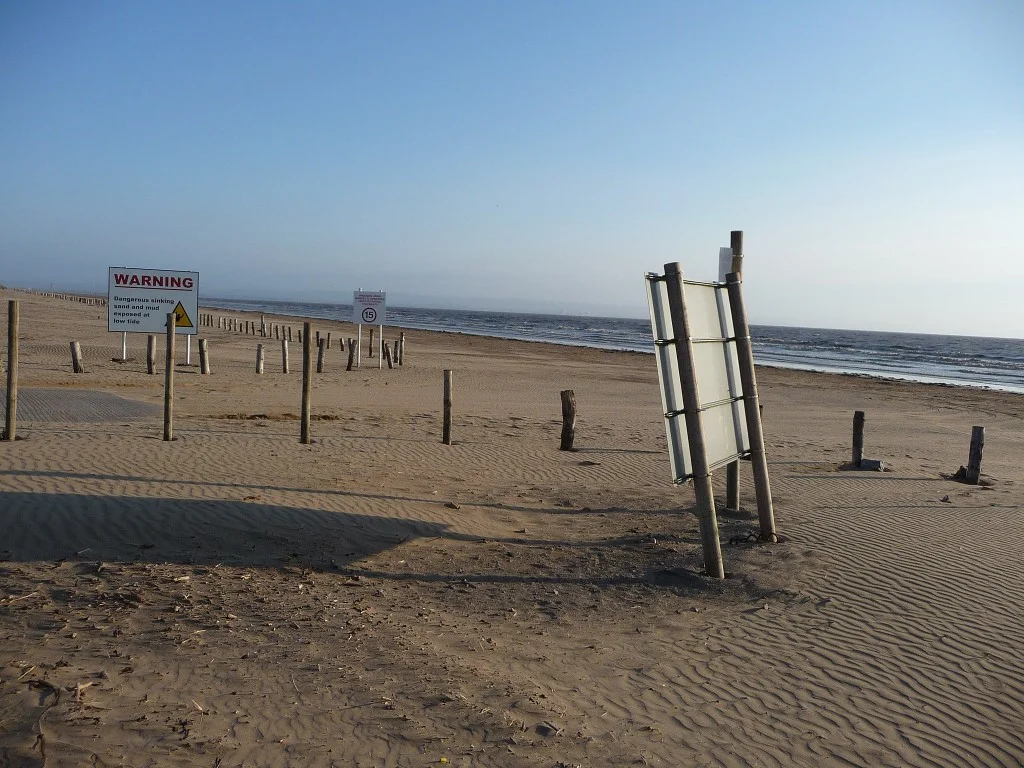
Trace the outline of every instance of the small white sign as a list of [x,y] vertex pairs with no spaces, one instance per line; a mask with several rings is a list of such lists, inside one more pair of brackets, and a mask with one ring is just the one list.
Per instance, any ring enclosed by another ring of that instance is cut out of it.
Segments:
[[384,325],[386,320],[386,292],[377,292],[355,291],[353,295],[353,323],[361,325]]
[[198,331],[199,272],[192,272],[110,267],[108,275],[108,332],[165,333],[167,313],[174,312],[176,316],[176,334],[195,335]]

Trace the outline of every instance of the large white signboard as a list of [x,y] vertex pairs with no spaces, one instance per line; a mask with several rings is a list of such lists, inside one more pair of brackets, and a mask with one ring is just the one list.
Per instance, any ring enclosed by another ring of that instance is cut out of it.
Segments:
[[172,311],[176,314],[176,333],[193,335],[198,333],[199,273],[192,272],[110,267],[107,298],[108,314],[108,331],[115,332],[159,333],[166,331],[166,315]]
[[353,291],[353,323],[363,325],[384,325],[386,318],[386,292]]
[[684,415],[687,408],[695,408],[699,413],[704,437],[708,468],[715,469],[750,454],[750,443],[741,401],[743,395],[728,294],[725,285],[685,281],[683,285],[683,299],[690,326],[694,373],[700,402],[695,404],[684,403],[679,368],[673,342],[682,332],[672,324],[666,283],[663,278],[653,274],[647,276],[648,295],[669,448],[673,481],[680,483],[692,477],[693,469]]

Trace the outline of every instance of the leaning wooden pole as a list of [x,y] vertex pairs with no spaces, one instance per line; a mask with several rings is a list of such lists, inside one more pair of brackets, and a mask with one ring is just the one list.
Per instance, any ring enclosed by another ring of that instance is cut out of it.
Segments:
[[983,455],[985,432],[985,427],[981,426],[974,426],[972,429],[972,436],[970,445],[969,458],[965,479],[968,484],[978,485],[980,481],[982,459]]
[[173,441],[173,408],[174,386],[175,341],[176,331],[176,314],[172,312],[167,314],[167,319],[165,367],[165,385],[164,406],[163,441]]
[[300,443],[305,444],[310,444],[310,410],[312,367],[312,343],[310,323],[305,321],[302,335],[303,353],[302,386],[301,415]]
[[673,344],[679,370],[684,406],[684,414],[691,457],[693,480],[706,574],[711,577],[721,579],[725,577],[711,477],[708,467],[698,391],[694,370],[692,340],[685,304],[683,300],[683,273],[679,263],[665,264],[665,277],[674,337]]
[[84,373],[84,365],[82,359],[82,353],[80,343],[72,339],[69,343],[72,360],[73,374]]
[[858,410],[854,412],[852,440],[851,463],[855,468],[859,468],[863,460],[864,430],[865,424],[865,412]]
[[[740,510],[739,495],[740,465],[738,460],[729,463],[726,468],[726,508],[732,510]],[[743,231],[731,231],[730,236],[730,248],[732,253],[731,272],[738,274],[742,277],[743,255]]]
[[19,318],[19,304],[17,300],[8,300],[8,351],[7,374],[6,414],[4,438],[9,441],[16,440],[16,420],[18,385],[18,354]]
[[576,403],[573,389],[560,391],[562,419],[562,427],[559,450],[566,451],[572,451],[574,442],[576,418]]
[[206,338],[199,339],[199,342],[200,369],[201,375],[211,375],[211,370],[209,356],[208,341]]
[[147,340],[147,371],[148,375],[154,375],[156,371],[157,337],[155,334],[149,334]]
[[774,542],[778,541],[776,530],[757,389],[750,332],[743,300],[741,275],[734,272],[727,275],[726,279],[737,349],[740,376],[743,390],[743,402],[750,445],[750,454],[760,526],[760,540]]
[[453,371],[445,369],[444,372],[443,395],[443,418],[442,441],[444,445],[452,445],[451,433],[452,427],[452,407]]

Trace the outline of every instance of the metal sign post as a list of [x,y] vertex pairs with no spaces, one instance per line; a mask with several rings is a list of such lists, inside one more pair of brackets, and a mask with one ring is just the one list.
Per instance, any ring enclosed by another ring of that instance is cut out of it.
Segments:
[[357,343],[356,366],[359,367],[361,359],[361,332],[363,324],[372,325],[379,325],[378,344],[378,367],[382,368],[381,359],[383,328],[386,318],[386,292],[382,291],[375,292],[358,290],[353,293],[353,321],[357,326]]

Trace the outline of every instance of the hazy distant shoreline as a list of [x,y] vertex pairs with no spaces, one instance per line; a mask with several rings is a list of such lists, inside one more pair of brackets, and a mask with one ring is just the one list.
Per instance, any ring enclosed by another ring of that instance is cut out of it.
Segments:
[[[976,337],[755,325],[752,330],[756,363],[762,366],[1024,393],[1024,340]],[[654,351],[648,319],[400,307],[388,307],[387,326],[540,343],[649,354]],[[204,307],[347,322],[351,320],[351,305],[314,302],[270,301],[210,298],[202,301]]]

